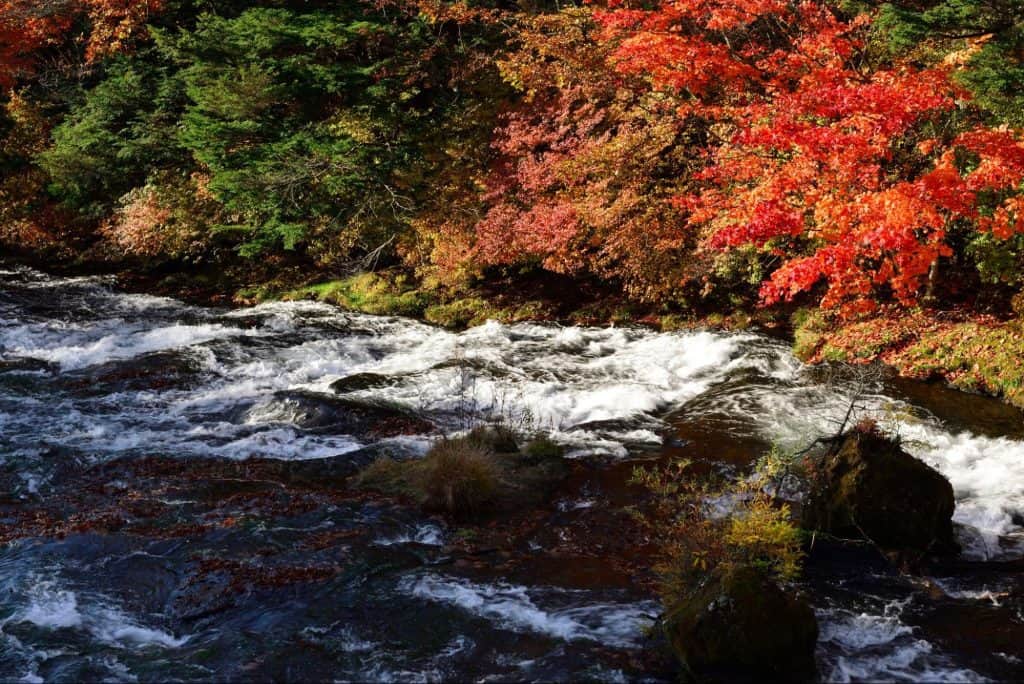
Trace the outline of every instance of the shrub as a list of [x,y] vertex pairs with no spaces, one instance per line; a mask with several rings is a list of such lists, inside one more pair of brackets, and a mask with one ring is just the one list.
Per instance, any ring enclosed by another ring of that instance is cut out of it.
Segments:
[[[661,468],[635,469],[632,482],[646,488],[653,496],[650,507],[635,516],[650,534],[658,549],[654,568],[660,579],[660,591],[665,605],[675,605],[701,587],[704,580],[713,571],[731,566],[753,566],[762,570],[773,580],[792,581],[799,575],[802,555],[800,530],[790,521],[790,508],[786,505],[777,506],[772,498],[747,481],[723,484],[699,478],[689,472],[690,461],[679,460]],[[717,510],[721,503],[732,507],[724,516]]]

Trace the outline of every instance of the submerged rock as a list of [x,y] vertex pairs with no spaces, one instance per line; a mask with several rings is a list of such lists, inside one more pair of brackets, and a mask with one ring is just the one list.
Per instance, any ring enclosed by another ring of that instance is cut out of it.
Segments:
[[665,631],[674,652],[690,676],[699,681],[810,681],[815,675],[815,651],[818,634],[817,621],[812,607],[798,595],[785,591],[760,569],[745,564],[717,570],[711,575],[701,589],[670,609],[665,620]]
[[297,425],[308,430],[320,430],[346,434],[361,438],[384,438],[398,435],[425,434],[433,431],[433,424],[404,407],[380,401],[362,400],[303,390],[286,390],[275,393],[274,402],[256,409],[264,420],[279,420]]
[[949,481],[940,473],[902,449],[898,443],[874,429],[857,428],[846,435],[839,449],[826,458],[804,514],[804,527],[829,533],[842,538],[860,539],[867,538],[885,550],[931,553],[955,552],[958,548],[953,536],[952,519],[955,503],[953,489]]

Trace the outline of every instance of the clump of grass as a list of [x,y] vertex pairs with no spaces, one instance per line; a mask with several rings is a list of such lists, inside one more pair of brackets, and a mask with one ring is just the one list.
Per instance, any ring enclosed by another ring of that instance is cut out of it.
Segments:
[[413,499],[426,510],[439,511],[461,517],[485,511],[493,505],[503,484],[503,470],[493,451],[478,440],[467,437],[443,439],[435,444],[422,459],[398,462],[388,458],[379,459],[362,471],[356,478],[356,486],[378,491],[390,495]]
[[501,484],[502,473],[495,460],[492,452],[470,440],[443,440],[433,447],[421,464],[418,475],[422,506],[427,509],[442,511],[458,516],[476,513],[489,508],[494,502]]
[[511,454],[519,451],[518,437],[513,429],[503,424],[481,425],[474,428],[463,438],[481,447],[497,453]]
[[561,448],[546,438],[533,439],[522,451],[518,446],[516,434],[508,427],[488,425],[476,428],[463,436],[443,439],[434,444],[423,458],[400,461],[384,458],[375,461],[354,478],[355,486],[414,501],[425,510],[441,512],[463,519],[499,509],[517,511],[545,499],[568,473]]
[[531,459],[535,460],[539,460],[560,458],[564,456],[565,449],[546,435],[541,435],[528,442],[523,450],[525,455]]

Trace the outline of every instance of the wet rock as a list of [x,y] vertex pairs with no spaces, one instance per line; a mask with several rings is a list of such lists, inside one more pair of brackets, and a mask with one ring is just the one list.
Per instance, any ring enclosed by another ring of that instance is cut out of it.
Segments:
[[72,390],[89,395],[129,391],[146,391],[168,389],[188,389],[199,381],[203,368],[199,360],[185,352],[172,350],[147,353],[133,358],[109,361],[66,374],[63,383]]
[[361,401],[308,391],[282,391],[275,395],[278,405],[270,409],[278,412],[282,419],[310,430],[325,430],[361,437],[381,438],[401,435],[429,433],[433,431],[433,425],[403,407],[379,402]]
[[846,435],[840,447],[827,457],[817,479],[804,515],[804,527],[830,533],[841,538],[862,539],[866,537],[885,550],[925,553],[957,552],[951,521],[955,504],[953,489],[948,480],[936,470],[904,451],[897,442],[869,427],[856,429]]
[[817,621],[812,607],[798,595],[785,591],[757,568],[742,565],[716,570],[698,591],[670,609],[665,620],[665,630],[672,649],[692,680],[700,681],[811,681],[816,673],[814,656],[818,633]]
[[377,389],[393,385],[395,381],[394,378],[388,376],[370,372],[364,372],[347,376],[339,379],[330,384],[330,389],[334,392],[340,394],[371,389]]
[[48,372],[52,373],[56,372],[59,368],[56,364],[52,364],[42,360],[31,358],[13,358],[11,359],[0,359],[0,373],[11,371],[30,372]]

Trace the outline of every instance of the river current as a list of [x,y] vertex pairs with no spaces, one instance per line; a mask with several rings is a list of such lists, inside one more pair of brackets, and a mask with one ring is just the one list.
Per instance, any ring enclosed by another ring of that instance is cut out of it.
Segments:
[[[682,455],[736,473],[774,443],[797,448],[834,429],[850,404],[900,434],[908,449],[944,473],[954,485],[962,556],[923,583],[861,558],[830,557],[816,563],[805,581],[822,624],[818,657],[825,680],[979,681],[1024,678],[1024,424],[1019,413],[996,402],[931,386],[805,367],[778,341],[756,333],[678,332],[491,322],[457,334],[405,319],[354,314],[313,302],[274,303],[233,310],[196,307],[171,299],[120,292],[102,277],[63,278],[0,263],[0,527],[9,530],[0,552],[0,679],[21,681],[270,679],[309,680],[662,680],[673,674],[644,653],[652,648],[648,628],[661,609],[651,592],[605,562],[603,547],[624,541],[595,538],[565,549],[629,496],[623,485],[633,464]],[[485,562],[451,561],[449,545],[462,531],[441,519],[369,497],[342,493],[344,478],[382,453],[416,458],[438,437],[488,415],[549,432],[579,467],[532,537]]]

